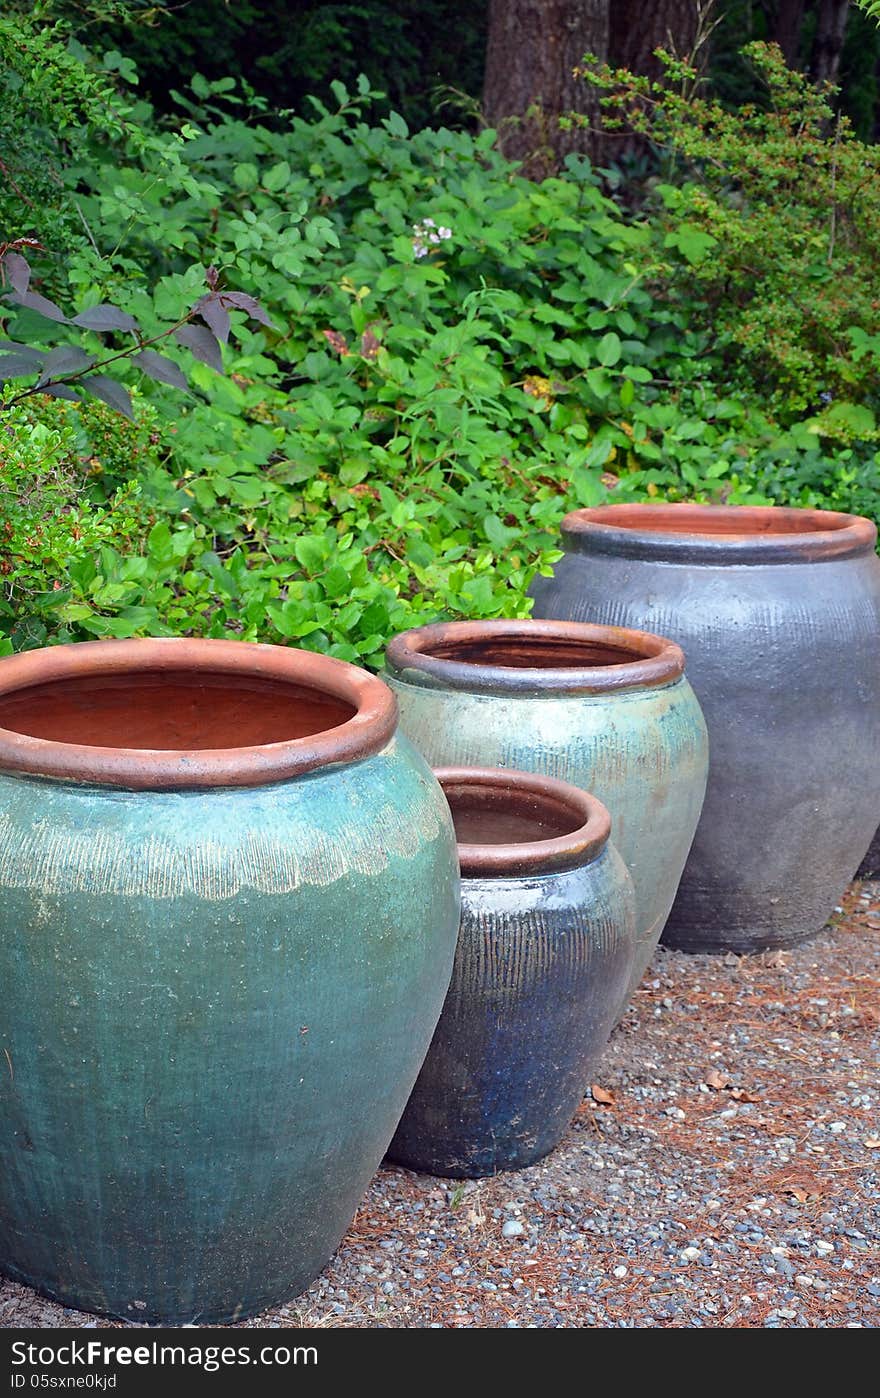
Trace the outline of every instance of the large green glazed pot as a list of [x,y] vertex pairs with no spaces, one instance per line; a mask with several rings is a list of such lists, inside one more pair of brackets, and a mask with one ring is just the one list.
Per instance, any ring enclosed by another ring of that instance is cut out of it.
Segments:
[[646,970],[668,916],[699,818],[707,773],[707,738],[700,707],[684,674],[684,656],[674,643],[644,632],[563,622],[494,620],[431,625],[404,633],[389,643],[385,676],[398,696],[402,728],[433,765],[516,768],[559,778],[595,795],[611,812],[613,841],[631,873],[636,893],[636,950],[627,999]]
[[680,643],[709,728],[710,768],[705,807],[663,940],[687,951],[744,953],[791,945],[820,931],[869,848],[880,813],[880,571],[875,524],[863,517],[814,509],[657,503],[612,505],[573,512],[563,522],[564,555],[553,575],[532,584],[537,616],[657,629]]
[[303,1290],[333,1253],[394,1131],[431,1039],[449,981],[458,926],[459,884],[453,826],[440,787],[411,745],[397,735],[396,701],[382,681],[342,662],[292,649],[219,641],[145,640],[62,646],[0,661],[0,1269],[62,1303],[139,1322],[232,1322]]

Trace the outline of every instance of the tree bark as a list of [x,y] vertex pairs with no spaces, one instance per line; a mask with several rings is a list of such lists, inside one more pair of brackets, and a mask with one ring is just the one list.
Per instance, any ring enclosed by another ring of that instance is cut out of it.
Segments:
[[[603,60],[608,57],[609,11],[620,0],[490,0],[487,58],[483,102],[486,120],[499,131],[499,145],[505,156],[524,162],[524,173],[537,179],[555,171],[568,152],[596,155],[599,106],[597,91],[572,73],[588,51]],[[580,112],[590,123],[562,132],[557,124],[560,116],[572,111]]]
[[850,0],[820,0],[817,23],[810,68],[814,80],[836,83],[844,41]]
[[772,38],[780,47],[789,67],[794,68],[799,66],[801,35],[806,0],[778,0],[772,31]]
[[691,54],[698,34],[699,14],[697,0],[654,0],[649,5],[642,0],[610,0],[610,60],[614,67],[624,67],[637,74],[654,78],[662,76],[662,66],[653,53],[658,48],[662,48],[683,59]]

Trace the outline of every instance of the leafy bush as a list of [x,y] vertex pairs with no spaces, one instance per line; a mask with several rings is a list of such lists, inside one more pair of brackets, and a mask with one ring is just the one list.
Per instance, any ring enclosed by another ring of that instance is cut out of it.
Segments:
[[[89,497],[89,478],[103,467],[95,436],[66,404],[44,400],[23,405],[0,419],[0,637],[0,654],[56,640],[76,639],[85,633],[79,623],[92,615],[92,608],[117,602],[94,588],[86,602],[78,583],[104,550],[115,558],[138,538],[138,491],[134,483],[113,492],[105,507],[95,508]],[[139,452],[130,441],[126,449],[136,460]]]
[[603,68],[586,76],[608,90],[605,106],[674,156],[673,181],[657,184],[647,206],[653,234],[648,256],[664,260],[652,273],[658,295],[691,306],[699,324],[711,329],[731,379],[756,395],[765,394],[775,413],[788,422],[808,411],[816,417],[816,430],[829,437],[860,438],[874,433],[873,407],[878,399],[880,308],[876,251],[880,238],[880,149],[857,140],[847,119],[833,115],[830,90],[814,88],[806,77],[787,68],[777,47],[755,42],[744,51],[765,89],[765,102],[728,111],[716,100],[698,95],[697,75],[682,64],[666,59],[666,77],[658,82]]
[[[377,665],[389,633],[441,616],[526,615],[525,589],[534,573],[553,564],[561,515],[577,505],[654,496],[756,502],[830,492],[836,503],[857,480],[867,509],[878,512],[870,427],[768,408],[740,370],[731,333],[719,341],[703,295],[657,294],[671,259],[703,234],[690,210],[657,223],[628,215],[607,197],[587,163],[571,158],[563,177],[531,184],[494,151],[492,132],[409,131],[400,115],[368,120],[373,95],[364,79],[355,95],[335,85],[336,106],[276,131],[250,119],[226,84],[196,81],[181,131],[166,136],[139,107],[136,135],[92,136],[65,175],[90,236],[65,245],[45,275],[63,305],[120,305],[148,339],[194,303],[213,264],[230,291],[259,297],[273,325],[250,322],[233,304],[221,375],[207,362],[190,366],[170,341],[162,350],[189,373],[191,393],[139,379],[123,358],[119,375],[134,390],[135,422],[114,428],[100,404],[46,404],[40,411],[76,433],[80,494],[49,508],[62,513],[83,504],[110,533],[73,554],[69,568],[47,547],[28,605],[50,637],[187,633],[289,642]],[[44,349],[70,337],[67,326],[10,304],[5,332],[16,342]],[[17,645],[40,643],[39,626],[21,627],[14,607],[0,623]],[[34,418],[33,398],[8,407],[1,420],[23,433]],[[872,329],[851,355],[873,357]],[[96,431],[113,439],[97,450]]]

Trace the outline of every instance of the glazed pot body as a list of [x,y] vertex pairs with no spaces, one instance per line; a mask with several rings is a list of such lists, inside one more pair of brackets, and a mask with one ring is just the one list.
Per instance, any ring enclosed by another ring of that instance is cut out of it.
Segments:
[[527,1166],[550,1151],[561,1139],[588,1087],[631,975],[635,949],[635,896],[627,870],[607,836],[600,851],[575,868],[470,877],[463,857],[461,924],[452,980],[432,1044],[389,1150],[390,1158],[413,1169],[451,1177],[478,1177]]
[[[552,577],[533,584],[536,615],[654,628],[679,641],[686,654],[689,674],[707,719],[710,743],[710,775],[702,818],[663,940],[685,950],[746,952],[787,945],[820,930],[869,846],[880,808],[880,564],[873,550],[874,528],[862,520],[849,553],[840,544],[800,546],[797,519],[779,539],[736,535],[737,520],[725,525],[732,533],[697,537],[705,524],[705,510],[669,536],[650,537],[650,517],[632,531],[614,526],[606,511],[576,512],[565,532],[566,553]],[[821,516],[823,512],[791,511],[779,514]]]
[[390,1139],[428,1045],[450,974],[458,921],[458,874],[452,825],[439,787],[408,741],[391,736],[376,752],[264,785],[140,791],[8,772],[0,774],[0,1043],[0,1269],[64,1304],[144,1323],[234,1321],[304,1289],[335,1249]]
[[493,766],[541,773],[569,782],[595,795],[609,810],[612,822],[611,838],[632,877],[636,896],[636,950],[630,980],[618,1007],[618,1018],[650,961],[671,908],[699,818],[704,794],[708,761],[706,730],[698,702],[684,674],[669,682],[594,692],[588,687],[579,690],[574,675],[568,687],[542,687],[540,671],[522,670],[518,689],[496,689],[464,674],[448,679],[398,665],[389,658],[384,676],[397,695],[402,728],[432,765]]

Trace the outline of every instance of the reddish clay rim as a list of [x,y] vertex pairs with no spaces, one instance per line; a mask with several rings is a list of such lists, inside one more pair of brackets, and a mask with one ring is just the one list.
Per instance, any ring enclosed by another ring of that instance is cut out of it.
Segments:
[[0,697],[28,688],[79,678],[184,672],[268,679],[327,695],[356,709],[352,717],[338,726],[301,738],[249,747],[182,750],[88,746],[51,740],[0,728],[0,772],[12,771],[76,782],[137,789],[173,789],[258,786],[288,779],[327,765],[354,762],[381,750],[393,736],[397,725],[396,697],[380,679],[345,662],[299,649],[234,641],[158,638],[76,643],[27,652],[0,660]]
[[571,832],[550,839],[508,844],[459,843],[457,847],[462,877],[497,877],[537,875],[560,872],[590,863],[599,856],[609,840],[612,821],[607,809],[596,797],[560,780],[512,769],[451,767],[435,769],[434,773],[454,814],[456,801],[466,798],[470,805],[483,803],[487,810],[551,814],[571,822]]
[[777,506],[712,506],[687,503],[616,504],[577,510],[566,516],[561,527],[569,549],[633,558],[656,558],[671,561],[714,563],[761,563],[827,561],[874,551],[878,530],[870,519],[840,512]]
[[391,641],[386,652],[386,670],[391,677],[416,686],[498,694],[595,694],[634,688],[654,687],[675,682],[684,673],[684,654],[675,643],[647,632],[614,627],[566,621],[497,619],[434,624],[404,632]]

